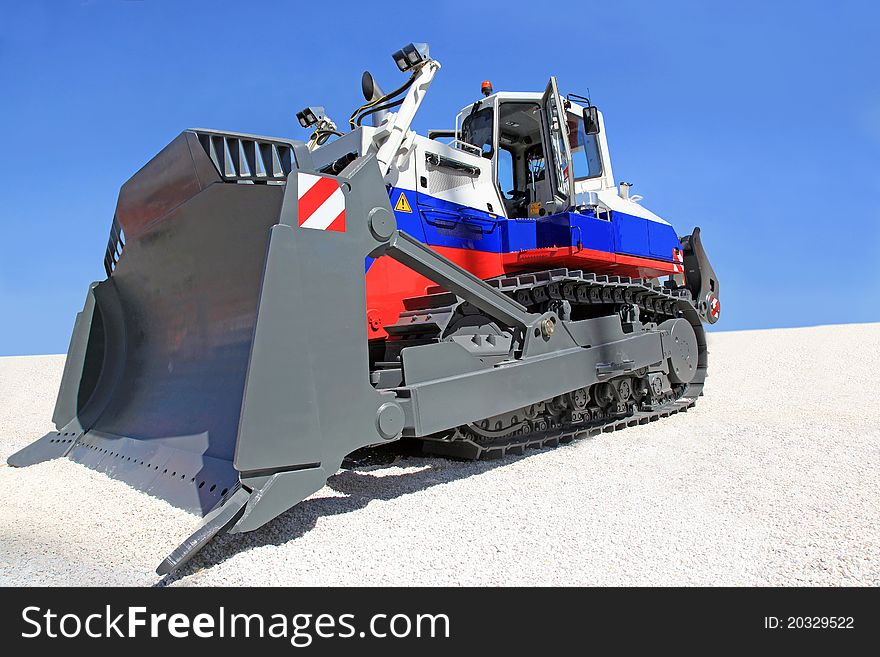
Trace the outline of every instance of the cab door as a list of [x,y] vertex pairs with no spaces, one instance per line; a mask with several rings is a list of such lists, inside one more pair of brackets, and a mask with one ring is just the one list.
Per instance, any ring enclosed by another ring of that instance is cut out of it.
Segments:
[[544,115],[545,137],[545,151],[548,155],[547,162],[556,205],[555,212],[562,212],[573,205],[574,187],[574,179],[565,108],[559,92],[556,77],[552,75],[550,79],[542,99],[542,106]]

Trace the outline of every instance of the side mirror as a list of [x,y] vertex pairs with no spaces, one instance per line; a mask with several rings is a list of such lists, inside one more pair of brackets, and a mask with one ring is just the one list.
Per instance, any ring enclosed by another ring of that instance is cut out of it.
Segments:
[[489,144],[484,144],[482,148],[482,157],[487,159],[491,159],[494,155],[494,148]]
[[597,107],[593,106],[589,106],[584,109],[583,114],[584,127],[586,135],[594,135],[600,133],[599,124],[599,117]]

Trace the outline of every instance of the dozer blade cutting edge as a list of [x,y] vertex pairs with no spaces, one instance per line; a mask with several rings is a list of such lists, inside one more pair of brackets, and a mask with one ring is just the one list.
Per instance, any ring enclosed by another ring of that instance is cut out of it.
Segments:
[[[400,436],[404,414],[391,395],[370,387],[364,324],[363,262],[377,244],[369,226],[389,237],[394,225],[388,197],[374,158],[367,156],[348,168],[346,178],[325,177],[345,195],[346,232],[298,228],[298,167],[309,168],[309,153],[299,142],[190,130],[181,134],[121,188],[107,260],[108,279],[90,285],[84,307],[77,317],[53,418],[58,429],[8,458],[11,466],[24,466],[64,455],[186,510],[206,516],[204,525],[159,567],[162,574],[180,566],[218,530],[243,531],[253,530],[320,488],[353,449]],[[223,160],[232,151],[250,162],[224,171]]]

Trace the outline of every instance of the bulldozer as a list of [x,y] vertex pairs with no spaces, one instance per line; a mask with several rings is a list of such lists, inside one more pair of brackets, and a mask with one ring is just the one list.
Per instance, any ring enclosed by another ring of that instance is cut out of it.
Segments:
[[646,423],[688,410],[702,393],[708,365],[704,327],[720,317],[719,284],[702,244],[699,228],[680,238],[669,223],[644,207],[628,183],[615,184],[602,112],[585,95],[561,94],[553,77],[543,93],[496,92],[484,81],[480,98],[458,112],[453,127],[417,135],[410,126],[440,66],[425,44],[411,43],[392,55],[406,82],[385,94],[369,72],[361,80],[365,100],[342,131],[320,106],[306,107],[296,118],[312,135],[305,141],[202,129],[186,129],[125,183],[120,191],[104,259],[105,279],[89,285],[82,311],[76,317],[53,417],[56,429],[8,458],[10,466],[25,466],[63,456],[203,517],[193,534],[158,566],[159,575],[174,572],[217,534],[253,531],[322,488],[349,454],[400,439],[415,443],[426,453],[461,459],[498,458]]

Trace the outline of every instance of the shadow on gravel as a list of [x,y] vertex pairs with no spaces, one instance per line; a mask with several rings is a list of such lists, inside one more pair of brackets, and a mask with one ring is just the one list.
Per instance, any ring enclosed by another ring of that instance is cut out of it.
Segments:
[[[489,461],[458,461],[420,454],[418,446],[403,441],[386,446],[361,450],[351,455],[343,464],[344,470],[329,478],[326,486],[345,496],[307,499],[255,531],[244,534],[223,534],[214,539],[186,565],[178,571],[163,577],[154,586],[163,587],[203,569],[214,566],[241,552],[268,545],[280,546],[301,537],[314,528],[319,518],[349,513],[363,508],[373,500],[390,500],[435,486],[491,471],[497,467],[514,463],[545,450],[530,450],[524,455]],[[382,474],[391,467],[423,468],[417,471],[398,474]]]

